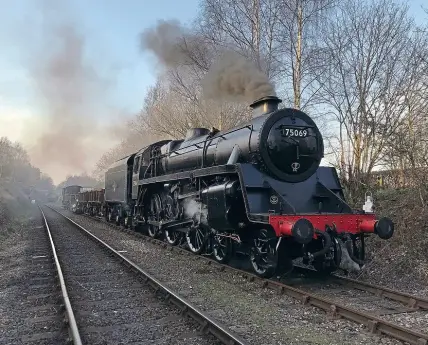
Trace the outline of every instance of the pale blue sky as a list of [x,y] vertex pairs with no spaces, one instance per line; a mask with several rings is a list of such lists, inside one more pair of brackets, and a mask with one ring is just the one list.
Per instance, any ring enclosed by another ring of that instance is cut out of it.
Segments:
[[[102,76],[115,79],[115,84],[111,93],[117,106],[134,113],[141,105],[147,87],[153,83],[156,73],[156,65],[150,56],[145,56],[139,51],[138,36],[143,29],[154,25],[158,19],[178,18],[183,22],[189,22],[196,16],[198,9],[198,0],[179,1],[167,0],[71,0],[66,2],[66,12],[63,16],[65,20],[73,20],[80,32],[84,34],[86,42],[85,48],[88,61],[91,65],[95,65]],[[30,84],[26,61],[40,42],[41,10],[40,0],[16,0],[7,1],[8,5],[1,8],[0,15],[0,102],[3,107],[19,107],[34,106],[34,93]]]

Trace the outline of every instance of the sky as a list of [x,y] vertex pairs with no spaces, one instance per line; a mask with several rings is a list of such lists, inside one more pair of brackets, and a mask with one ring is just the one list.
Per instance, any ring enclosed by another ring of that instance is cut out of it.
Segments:
[[[112,94],[114,105],[130,112],[138,111],[147,88],[154,82],[156,74],[156,64],[151,56],[144,56],[139,50],[139,33],[145,28],[153,26],[160,19],[178,18],[183,22],[189,22],[196,16],[198,9],[198,0],[180,0],[180,6],[173,6],[175,0],[65,0],[63,19],[75,22],[80,32],[84,34],[86,42],[85,48],[88,60],[96,65],[101,74],[114,79],[114,90]],[[5,124],[11,124],[10,115],[4,114],[10,110],[15,120],[11,122],[19,128],[21,120],[26,122],[27,118],[38,111],[33,107],[37,104],[25,60],[29,58],[32,51],[31,46],[36,46],[43,38],[36,34],[30,37],[27,30],[39,32],[40,21],[36,19],[40,14],[42,0],[17,0],[13,1],[1,0],[7,2],[8,6],[2,6],[0,17],[0,135],[6,134],[15,140],[23,139],[19,130],[13,131],[5,130]]]
[[[46,115],[46,108],[42,101],[38,83],[34,83],[34,72],[43,54],[49,55],[55,48],[55,42],[46,33],[46,10],[55,7],[55,12],[50,14],[49,20],[72,25],[84,38],[84,55],[85,63],[95,69],[98,75],[104,81],[105,89],[101,97],[105,104],[101,111],[95,111],[93,115],[106,123],[119,122],[138,112],[141,107],[147,88],[154,83],[158,68],[153,57],[142,53],[139,48],[139,34],[146,28],[153,26],[160,19],[178,19],[183,23],[189,23],[196,17],[199,7],[199,0],[56,0],[0,0],[3,5],[0,12],[0,136],[7,136],[13,141],[20,141],[26,146],[33,146],[34,133],[43,131],[43,119]],[[409,0],[410,11],[420,23],[427,19],[421,8],[427,0]],[[55,182],[59,182],[64,176],[53,176]]]
[[[139,47],[139,35],[146,28],[154,26],[159,19],[177,18],[183,23],[190,23],[195,17],[199,9],[198,0],[188,0],[180,1],[180,7],[172,0],[57,0],[54,5],[56,13],[50,15],[48,28],[52,26],[52,22],[71,24],[84,38],[84,57],[86,66],[96,69],[99,78],[104,79],[107,90],[98,102],[105,102],[105,108],[91,115],[107,123],[124,121],[140,110],[148,87],[154,84],[159,67],[153,57],[142,53]],[[40,85],[34,82],[34,71],[39,63],[40,55],[48,55],[55,50],[55,43],[51,36],[46,35],[46,10],[56,1],[36,0],[0,0],[7,3],[0,12],[0,136],[6,136],[13,141],[20,141],[27,147],[31,147],[37,139],[37,133],[43,131],[47,125],[40,120],[46,118],[46,109],[38,89]],[[64,172],[55,172],[50,165],[40,167],[51,175],[57,183],[63,178]],[[115,142],[113,137],[111,141],[112,147]]]

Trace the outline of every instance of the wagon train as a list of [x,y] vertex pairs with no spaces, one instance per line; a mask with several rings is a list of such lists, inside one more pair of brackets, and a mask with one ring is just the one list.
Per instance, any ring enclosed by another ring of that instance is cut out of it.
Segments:
[[264,278],[287,271],[295,258],[302,258],[304,263],[313,265],[316,270],[329,273],[337,270],[345,258],[359,267],[364,264],[365,238],[374,234],[387,241],[394,233],[394,224],[389,218],[377,219],[368,204],[363,210],[353,210],[347,203],[336,171],[333,167],[319,166],[324,153],[323,138],[314,121],[305,112],[288,108],[279,109],[280,99],[270,95],[252,103],[253,119],[249,122],[227,131],[202,128],[189,129],[184,139],[157,141],[114,163],[105,173],[105,190],[75,191],[78,187],[65,189],[64,206],[74,211],[105,217],[108,221],[145,232],[153,238],[162,238],[172,246],[184,242],[194,254],[211,253],[220,263],[226,263],[238,252],[246,254],[255,273]]

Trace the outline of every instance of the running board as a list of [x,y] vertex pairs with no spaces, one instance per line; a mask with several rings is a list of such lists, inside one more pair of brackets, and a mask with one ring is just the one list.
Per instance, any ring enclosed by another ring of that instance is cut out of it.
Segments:
[[167,222],[160,221],[160,222],[148,220],[147,223],[148,224],[153,225],[157,227],[159,227],[159,229],[171,229],[177,227],[181,227],[187,225],[189,225],[193,223],[193,221],[192,219],[188,219],[186,220],[179,220],[165,221]]

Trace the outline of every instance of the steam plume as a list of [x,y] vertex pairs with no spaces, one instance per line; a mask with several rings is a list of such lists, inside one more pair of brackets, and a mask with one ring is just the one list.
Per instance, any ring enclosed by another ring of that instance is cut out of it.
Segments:
[[58,11],[52,10],[46,6],[44,13],[42,52],[33,52],[29,69],[38,97],[38,102],[43,111],[39,124],[43,127],[37,131],[31,128],[26,131],[30,134],[27,143],[32,162],[52,177],[55,182],[59,182],[70,174],[78,174],[92,170],[98,158],[118,140],[112,129],[112,115],[118,115],[116,109],[109,108],[106,104],[109,98],[108,91],[111,85],[110,81],[102,79],[97,73],[94,67],[85,61],[85,39],[69,21],[59,19]]
[[49,171],[56,170],[54,174],[59,174],[59,170],[66,172],[84,171],[87,166],[88,154],[93,151],[88,142],[91,129],[96,134],[96,125],[91,118],[90,103],[89,99],[92,95],[98,80],[94,71],[84,65],[83,59],[84,45],[84,39],[76,33],[73,27],[67,26],[61,26],[54,31],[54,39],[58,41],[60,49],[51,55],[42,57],[33,71],[33,77],[39,93],[45,101],[46,117],[45,129],[31,150],[32,159],[36,165]]
[[[261,71],[252,63],[236,53],[227,51],[216,61],[210,66],[202,82],[203,91],[206,98],[220,101],[227,100],[251,102],[259,98],[270,95],[275,95],[274,87],[265,74]],[[209,50],[202,37],[196,35],[188,32],[176,21],[159,21],[156,27],[143,32],[141,36],[141,48],[152,52],[161,64],[168,68],[174,68],[190,64],[197,64],[203,69],[204,65],[204,61]]]
[[202,208],[202,204],[191,198],[188,198],[187,200],[186,198],[183,204],[185,214],[188,218],[192,218],[196,213],[201,212]]
[[195,221],[199,222],[206,225],[208,224],[208,211],[206,205],[203,204],[199,201],[197,201],[191,198],[185,200],[183,204],[184,210],[186,217],[191,218]]

